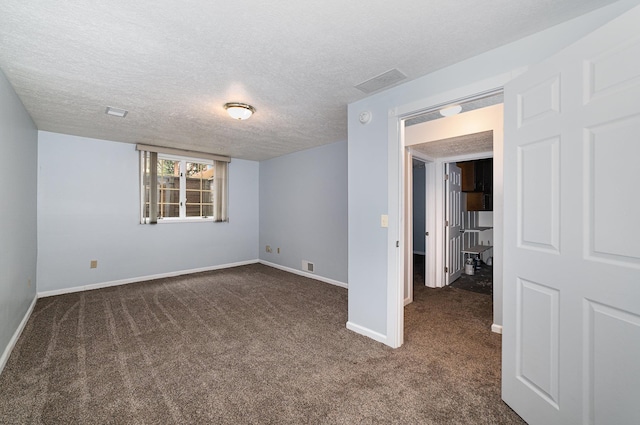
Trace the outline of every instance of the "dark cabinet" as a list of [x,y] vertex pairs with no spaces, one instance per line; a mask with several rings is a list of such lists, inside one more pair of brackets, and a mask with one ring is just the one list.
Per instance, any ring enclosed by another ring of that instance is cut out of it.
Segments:
[[464,162],[459,162],[456,164],[461,170],[461,190],[464,192],[474,192],[476,183],[475,180],[475,161],[468,161]]
[[466,193],[466,210],[469,211],[493,210],[492,200],[493,184],[493,159],[488,159],[460,162],[456,164],[461,170],[461,181],[462,191]]

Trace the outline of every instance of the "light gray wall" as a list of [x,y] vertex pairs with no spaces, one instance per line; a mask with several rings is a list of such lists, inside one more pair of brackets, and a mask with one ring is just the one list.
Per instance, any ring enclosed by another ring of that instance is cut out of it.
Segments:
[[[214,266],[258,259],[258,162],[232,159],[229,170],[229,223],[179,223],[148,225],[139,225],[139,156],[134,145],[40,131],[38,147],[38,277],[38,292],[66,289],[81,286]],[[98,268],[90,269],[90,260],[98,260]]]
[[[301,261],[305,260],[314,263],[316,275],[347,284],[347,142],[338,142],[260,162],[260,259],[297,270],[301,270]],[[266,253],[265,245],[270,245],[273,249],[273,253]],[[371,169],[366,174],[375,174]],[[282,252],[277,253],[278,246]]]
[[[398,223],[397,208],[389,209],[389,187],[397,187],[397,176],[390,175],[388,167],[389,139],[388,116],[390,111],[438,94],[446,92],[539,62],[548,57],[637,4],[637,0],[625,0],[515,42],[435,72],[423,77],[352,103],[348,109],[349,260],[349,322],[355,326],[384,336],[388,335],[387,324],[387,296],[388,244],[395,242],[388,239],[388,231]],[[502,325],[502,288],[496,288],[494,323]],[[362,111],[369,111],[373,114],[371,122],[363,126],[357,118]],[[380,214],[389,214],[389,230],[380,227]]]
[[[12,337],[18,328],[36,294],[37,224],[36,220],[37,178],[37,131],[35,125],[3,73],[0,70],[0,153],[3,180],[0,186],[0,347],[0,356],[4,354]],[[3,365],[0,361],[0,371]]]
[[426,169],[424,167],[414,167],[413,170],[413,252],[425,253],[426,212]]

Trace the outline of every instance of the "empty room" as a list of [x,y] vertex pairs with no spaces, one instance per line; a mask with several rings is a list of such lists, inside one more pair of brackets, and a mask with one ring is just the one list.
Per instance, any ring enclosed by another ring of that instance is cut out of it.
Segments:
[[[393,2],[188,2],[87,2],[4,0],[0,6],[0,153],[4,178],[0,190],[0,424],[124,423],[309,424],[393,423],[422,424],[638,424],[640,391],[640,230],[633,225],[640,201],[633,193],[638,174],[640,119],[640,2],[636,0]],[[415,160],[423,163],[423,274],[415,287],[411,181]],[[477,260],[491,263],[490,295],[452,284],[464,269],[461,254],[478,245],[484,250]],[[492,188],[463,188],[454,164],[491,157],[491,167],[475,167]],[[474,121],[463,106],[497,95],[494,120]],[[462,155],[433,153],[455,151],[455,137],[489,132],[492,136]],[[491,195],[481,214],[460,203],[474,192]],[[487,227],[491,230],[449,254],[463,232]],[[450,126],[444,136],[428,125],[410,125],[431,114]]]

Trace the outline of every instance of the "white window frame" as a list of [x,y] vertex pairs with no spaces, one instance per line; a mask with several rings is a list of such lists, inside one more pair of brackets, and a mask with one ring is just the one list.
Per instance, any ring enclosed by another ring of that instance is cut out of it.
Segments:
[[[200,222],[214,222],[214,216],[187,217],[186,214],[186,164],[190,162],[207,165],[214,166],[213,160],[201,158],[184,156],[173,155],[158,153],[158,160],[169,160],[179,162],[180,171],[179,210],[179,217],[158,217],[157,224],[177,223]],[[140,212],[142,220],[144,220],[145,200],[145,190],[144,183],[142,183],[141,209]],[[141,177],[145,170],[141,167]],[[144,182],[143,177],[140,182]]]

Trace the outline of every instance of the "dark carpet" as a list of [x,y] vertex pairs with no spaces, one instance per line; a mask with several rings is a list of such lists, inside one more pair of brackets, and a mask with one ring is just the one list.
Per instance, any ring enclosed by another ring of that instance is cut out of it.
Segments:
[[46,423],[129,424],[201,423],[220,424],[517,424],[523,421],[500,400],[500,336],[491,332],[491,297],[453,288],[435,289],[416,287],[415,302],[406,307],[405,345],[397,351],[347,330],[347,290],[256,264],[235,268],[40,299],[0,378],[0,424]]
[[493,296],[493,267],[483,263],[480,268],[475,270],[473,275],[468,275],[463,272],[461,276],[451,284],[452,287],[466,290],[488,295]]

